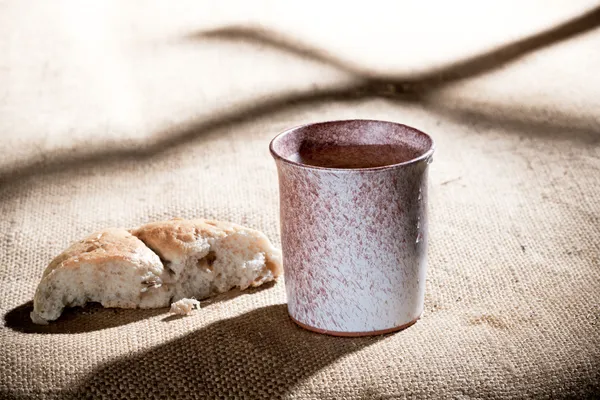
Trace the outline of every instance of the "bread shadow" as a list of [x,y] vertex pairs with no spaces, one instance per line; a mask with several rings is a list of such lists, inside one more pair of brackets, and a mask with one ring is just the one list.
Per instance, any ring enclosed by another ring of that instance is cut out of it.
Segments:
[[285,303],[259,308],[239,316],[218,321],[203,328],[145,351],[123,357],[99,366],[76,385],[63,393],[64,398],[94,398],[109,394],[116,394],[119,387],[124,388],[124,392],[119,391],[119,396],[135,395],[140,398],[255,398],[282,398],[295,386],[342,357],[371,345],[389,336],[354,338],[336,338],[307,331],[294,324],[288,316]]
[[167,308],[153,309],[127,309],[105,308],[98,303],[89,303],[84,307],[77,307],[65,309],[63,313],[57,320],[45,325],[34,324],[31,320],[30,313],[33,309],[33,302],[30,301],[17,307],[5,314],[4,318],[6,327],[22,333],[51,334],[59,334],[82,333],[96,331],[116,327],[134,322],[165,313],[169,310]]
[[201,308],[203,308],[211,305],[230,300],[237,297],[245,295],[249,295],[266,290],[272,288],[277,285],[277,281],[271,281],[263,284],[261,286],[249,288],[244,290],[237,289],[237,288],[206,299],[201,301]]
[[[272,281],[263,284],[259,287],[249,288],[245,290],[241,290],[237,288],[231,290],[209,298],[202,300],[200,304],[200,309],[219,303],[230,300],[237,297],[245,295],[249,295],[274,287],[277,283],[276,281]],[[178,320],[187,316],[185,315],[170,314],[161,320],[164,322],[169,322]]]
[[[116,327],[163,314],[168,314],[170,308],[146,309],[128,309],[104,308],[98,303],[89,303],[84,307],[67,308],[57,320],[45,325],[34,324],[31,320],[30,314],[33,309],[33,302],[29,301],[11,310],[4,315],[5,327],[23,333],[50,334],[59,334],[82,333],[96,331]],[[237,289],[212,297],[201,302],[201,307],[205,307],[243,295],[251,294],[274,287],[275,282],[269,282],[258,287],[242,291]],[[167,322],[178,319],[176,315],[169,314],[163,321]]]

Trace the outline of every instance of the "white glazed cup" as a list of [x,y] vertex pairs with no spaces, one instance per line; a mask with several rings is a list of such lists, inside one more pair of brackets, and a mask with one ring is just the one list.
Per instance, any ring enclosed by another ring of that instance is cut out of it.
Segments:
[[[366,120],[350,120],[309,124],[285,131],[272,140],[270,148],[278,169],[280,190],[281,233],[288,308],[291,318],[302,327],[317,332],[341,336],[377,335],[406,328],[418,320],[423,310],[426,268],[427,226],[427,173],[434,149],[434,142],[427,134],[407,126],[390,122]],[[410,155],[405,162],[371,168],[342,169],[313,166],[300,163],[296,155],[304,145],[317,150],[319,146],[374,145],[393,145]]]

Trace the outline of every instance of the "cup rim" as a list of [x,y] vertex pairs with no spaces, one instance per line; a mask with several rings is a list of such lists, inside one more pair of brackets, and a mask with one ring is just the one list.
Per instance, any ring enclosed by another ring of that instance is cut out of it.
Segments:
[[[272,156],[276,161],[281,161],[288,164],[307,169],[348,173],[357,172],[366,172],[387,170],[414,164],[425,160],[429,160],[435,151],[435,143],[432,137],[426,133],[413,127],[393,121],[370,119],[341,119],[339,120],[330,120],[308,123],[296,126],[285,130],[276,135],[270,142],[269,149]],[[371,122],[392,124],[406,128],[415,132],[423,136],[429,141],[430,145],[427,151],[417,157],[404,162],[375,167],[355,168],[333,168],[309,165],[290,160],[282,156],[274,149],[274,145],[277,140],[297,130],[310,126],[337,123],[347,123],[349,122]]]

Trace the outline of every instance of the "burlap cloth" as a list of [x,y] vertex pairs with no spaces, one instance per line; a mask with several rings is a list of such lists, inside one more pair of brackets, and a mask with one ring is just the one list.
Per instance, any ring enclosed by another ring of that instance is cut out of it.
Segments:
[[[326,398],[330,399],[584,397],[599,396],[600,385],[600,37],[598,8],[585,15],[594,2],[506,2],[498,3],[457,1],[433,8],[428,2],[366,3],[216,2],[212,5],[195,3],[51,2],[38,4],[17,1],[0,3],[0,348],[0,398],[86,398]],[[277,176],[267,148],[269,140],[282,129],[310,121],[359,117],[402,121],[432,134],[438,146],[431,172],[429,267],[425,316],[414,326],[396,334],[364,339],[339,339],[311,333],[297,327],[287,318],[283,282],[256,292],[218,297],[188,318],[172,318],[165,309],[140,311],[92,309],[68,311],[60,321],[44,328],[31,325],[28,315],[37,281],[49,260],[71,242],[96,229],[108,226],[130,226],[175,216],[226,219],[262,230],[279,244]]]

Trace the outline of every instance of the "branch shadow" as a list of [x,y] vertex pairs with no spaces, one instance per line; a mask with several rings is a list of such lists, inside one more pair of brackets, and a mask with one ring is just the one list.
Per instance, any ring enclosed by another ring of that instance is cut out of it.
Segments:
[[[7,312],[4,316],[4,325],[8,328],[21,333],[48,334],[70,334],[92,332],[117,327],[160,315],[168,314],[162,321],[169,322],[179,318],[169,313],[169,308],[147,309],[128,309],[104,308],[98,303],[89,303],[83,307],[66,308],[60,317],[47,325],[41,325],[35,324],[31,321],[30,314],[33,310],[33,302],[29,301]],[[228,301],[239,296],[250,295],[272,288],[277,283],[269,282],[258,287],[248,289],[243,291],[236,289],[215,296],[202,301],[201,308],[222,302]]]
[[[458,103],[448,104],[436,99],[436,91],[461,80],[474,78],[496,70],[530,53],[600,28],[600,7],[596,7],[568,21],[530,36],[465,59],[418,74],[404,77],[376,76],[352,63],[338,58],[324,50],[306,45],[279,33],[259,27],[233,26],[195,33],[184,37],[189,40],[213,40],[264,45],[314,61],[328,65],[352,75],[358,80],[356,84],[347,86],[344,90],[327,90],[314,94],[314,101],[331,100],[346,100],[370,97],[387,98],[406,103],[418,103],[448,119],[464,123],[480,125],[499,125],[515,131],[525,131],[529,136],[552,137],[562,137],[579,140],[586,144],[597,143],[600,139],[600,130],[597,119],[571,115],[557,111],[549,118],[529,107],[524,111],[523,107],[492,104],[473,106]],[[287,104],[303,104],[310,101],[299,94],[298,99],[286,99]]]
[[[337,59],[326,52],[293,42],[265,30],[246,27],[229,27],[185,36],[189,40],[238,40],[269,45],[283,51],[320,62],[350,73],[356,80],[352,83],[303,93],[291,92],[279,93],[260,103],[252,102],[207,119],[197,120],[159,133],[151,143],[138,143],[129,147],[94,149],[73,155],[67,153],[53,156],[50,161],[30,162],[15,168],[0,171],[0,189],[33,176],[44,175],[71,170],[129,161],[144,162],[168,150],[181,147],[213,131],[241,124],[294,107],[332,101],[346,102],[374,98],[383,98],[405,103],[418,103],[435,111],[435,91],[451,83],[481,75],[499,68],[529,53],[593,30],[600,26],[600,6],[589,11],[555,27],[466,59],[420,74],[402,77],[380,77],[372,76],[342,60]],[[506,117],[516,129],[526,129],[530,133],[542,135],[554,126],[559,126],[554,131],[572,139],[578,139],[571,129],[571,121],[561,121],[556,118],[548,123],[537,117],[532,118],[525,113],[515,117],[507,117],[510,111],[497,113],[481,112],[474,109],[465,110],[441,107],[443,114],[448,115],[458,111],[460,119],[467,115],[494,123],[502,123]],[[592,129],[583,127],[584,136],[588,137]],[[563,127],[569,128],[566,132],[562,132]]]
[[596,145],[600,143],[600,120],[594,119],[593,116],[573,115],[555,109],[550,116],[542,110],[536,110],[535,106],[527,105],[508,105],[484,104],[468,106],[464,104],[456,103],[452,104],[436,101],[424,100],[423,104],[430,110],[446,120],[466,125],[477,131],[484,131],[490,127],[501,125],[504,131],[516,133],[526,138],[542,138],[556,140],[566,140],[584,145]]
[[159,394],[168,398],[281,398],[291,391],[296,385],[342,357],[374,344],[388,336],[360,338],[335,338],[310,332],[296,326],[289,318],[285,304],[278,304],[257,309],[236,317],[218,321],[182,337],[142,352],[112,361],[98,367],[73,388],[64,393],[64,398],[108,397],[132,394],[141,398],[154,398]]
[[368,73],[357,66],[352,65],[352,63],[335,57],[328,51],[302,43],[294,38],[287,36],[280,32],[276,32],[259,26],[252,26],[235,25],[192,33],[184,36],[184,39],[194,42],[199,41],[203,42],[209,40],[240,43],[253,45],[258,44],[266,46],[307,59],[331,66],[338,70],[343,71],[355,76],[366,76]]
[[303,44],[278,32],[271,31],[260,27],[238,26],[231,26],[195,33],[185,37],[190,40],[210,40],[233,41],[264,45],[330,66],[370,82],[370,86],[391,85],[396,86],[396,91],[404,92],[409,91],[417,91],[423,94],[454,82],[464,79],[476,77],[500,68],[514,61],[523,56],[548,46],[556,44],[593,30],[600,26],[600,7],[596,7],[574,18],[553,27],[516,41],[494,48],[482,53],[422,73],[404,77],[389,76],[373,77],[371,73],[347,61],[337,58],[325,50]]
[[317,103],[325,101],[341,101],[348,100],[349,96],[356,98],[363,97],[363,94],[352,95],[352,90],[345,87],[327,89],[314,93],[284,93],[276,95],[261,103],[251,102],[210,118],[190,121],[185,125],[159,132],[154,140],[150,142],[140,142],[129,147],[121,147],[94,149],[74,154],[66,152],[59,157],[55,157],[50,160],[36,161],[11,169],[0,171],[0,189],[9,185],[33,176],[46,175],[68,171],[72,169],[83,169],[106,164],[114,164],[120,162],[147,162],[156,156],[169,150],[182,147],[191,142],[216,130],[249,122],[266,115],[284,110],[289,107]]

